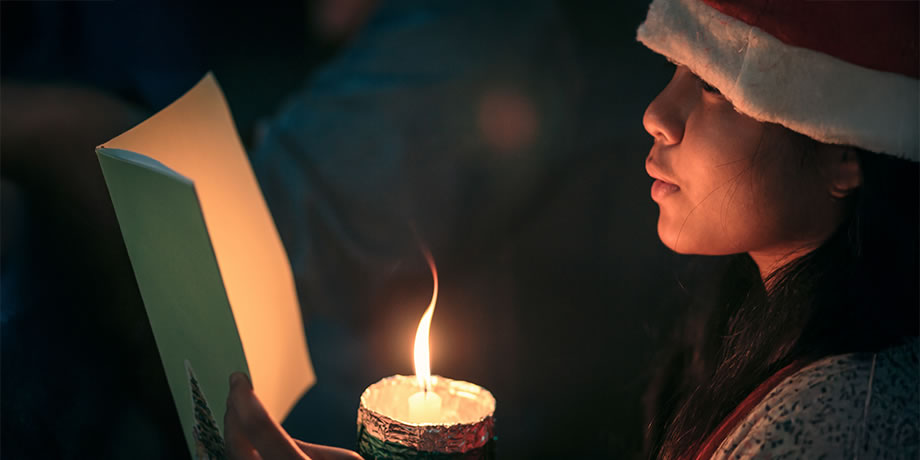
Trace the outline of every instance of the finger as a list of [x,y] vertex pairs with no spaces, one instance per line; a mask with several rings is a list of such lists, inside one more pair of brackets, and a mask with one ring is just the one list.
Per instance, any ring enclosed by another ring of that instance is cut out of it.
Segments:
[[307,443],[295,439],[294,441],[299,448],[313,460],[363,460],[362,457],[355,452],[349,450],[333,447]]
[[233,407],[232,401],[228,395],[227,408],[224,418],[224,438],[228,456],[230,460],[262,460],[257,452],[243,432],[240,423],[239,416]]
[[240,430],[263,459],[309,459],[297,446],[293,440],[269,415],[253,391],[249,380],[244,374],[236,373],[231,376],[231,386],[229,398],[229,404],[238,419]]

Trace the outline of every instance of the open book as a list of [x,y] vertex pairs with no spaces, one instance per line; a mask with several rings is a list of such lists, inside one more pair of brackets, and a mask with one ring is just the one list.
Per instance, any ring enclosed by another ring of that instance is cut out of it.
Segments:
[[193,458],[223,458],[223,419],[231,371],[244,371],[249,373],[256,393],[275,420],[282,421],[301,396],[315,381],[288,259],[240,141],[223,94],[212,74],[206,75],[194,88],[168,107],[137,126],[96,149],[188,445]]

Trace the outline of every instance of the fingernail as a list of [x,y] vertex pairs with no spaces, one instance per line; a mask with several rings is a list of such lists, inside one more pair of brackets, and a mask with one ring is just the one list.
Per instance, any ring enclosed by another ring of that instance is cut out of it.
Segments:
[[233,372],[230,377],[230,383],[231,387],[238,385],[244,385],[251,389],[252,387],[248,377],[244,373],[240,372]]

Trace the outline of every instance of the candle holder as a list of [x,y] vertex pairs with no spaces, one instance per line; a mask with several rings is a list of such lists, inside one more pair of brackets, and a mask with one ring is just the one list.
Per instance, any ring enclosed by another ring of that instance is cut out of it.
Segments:
[[489,391],[472,383],[431,375],[431,390],[441,398],[441,411],[436,423],[418,423],[410,421],[409,398],[420,391],[416,376],[393,375],[370,385],[361,396],[357,420],[359,454],[366,459],[463,459],[474,460],[495,458],[495,399]]

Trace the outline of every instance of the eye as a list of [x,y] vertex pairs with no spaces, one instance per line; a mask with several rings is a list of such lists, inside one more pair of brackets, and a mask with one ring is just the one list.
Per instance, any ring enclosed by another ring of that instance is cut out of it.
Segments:
[[722,95],[720,91],[716,88],[708,83],[700,79],[701,87],[704,91],[712,94],[721,96]]

